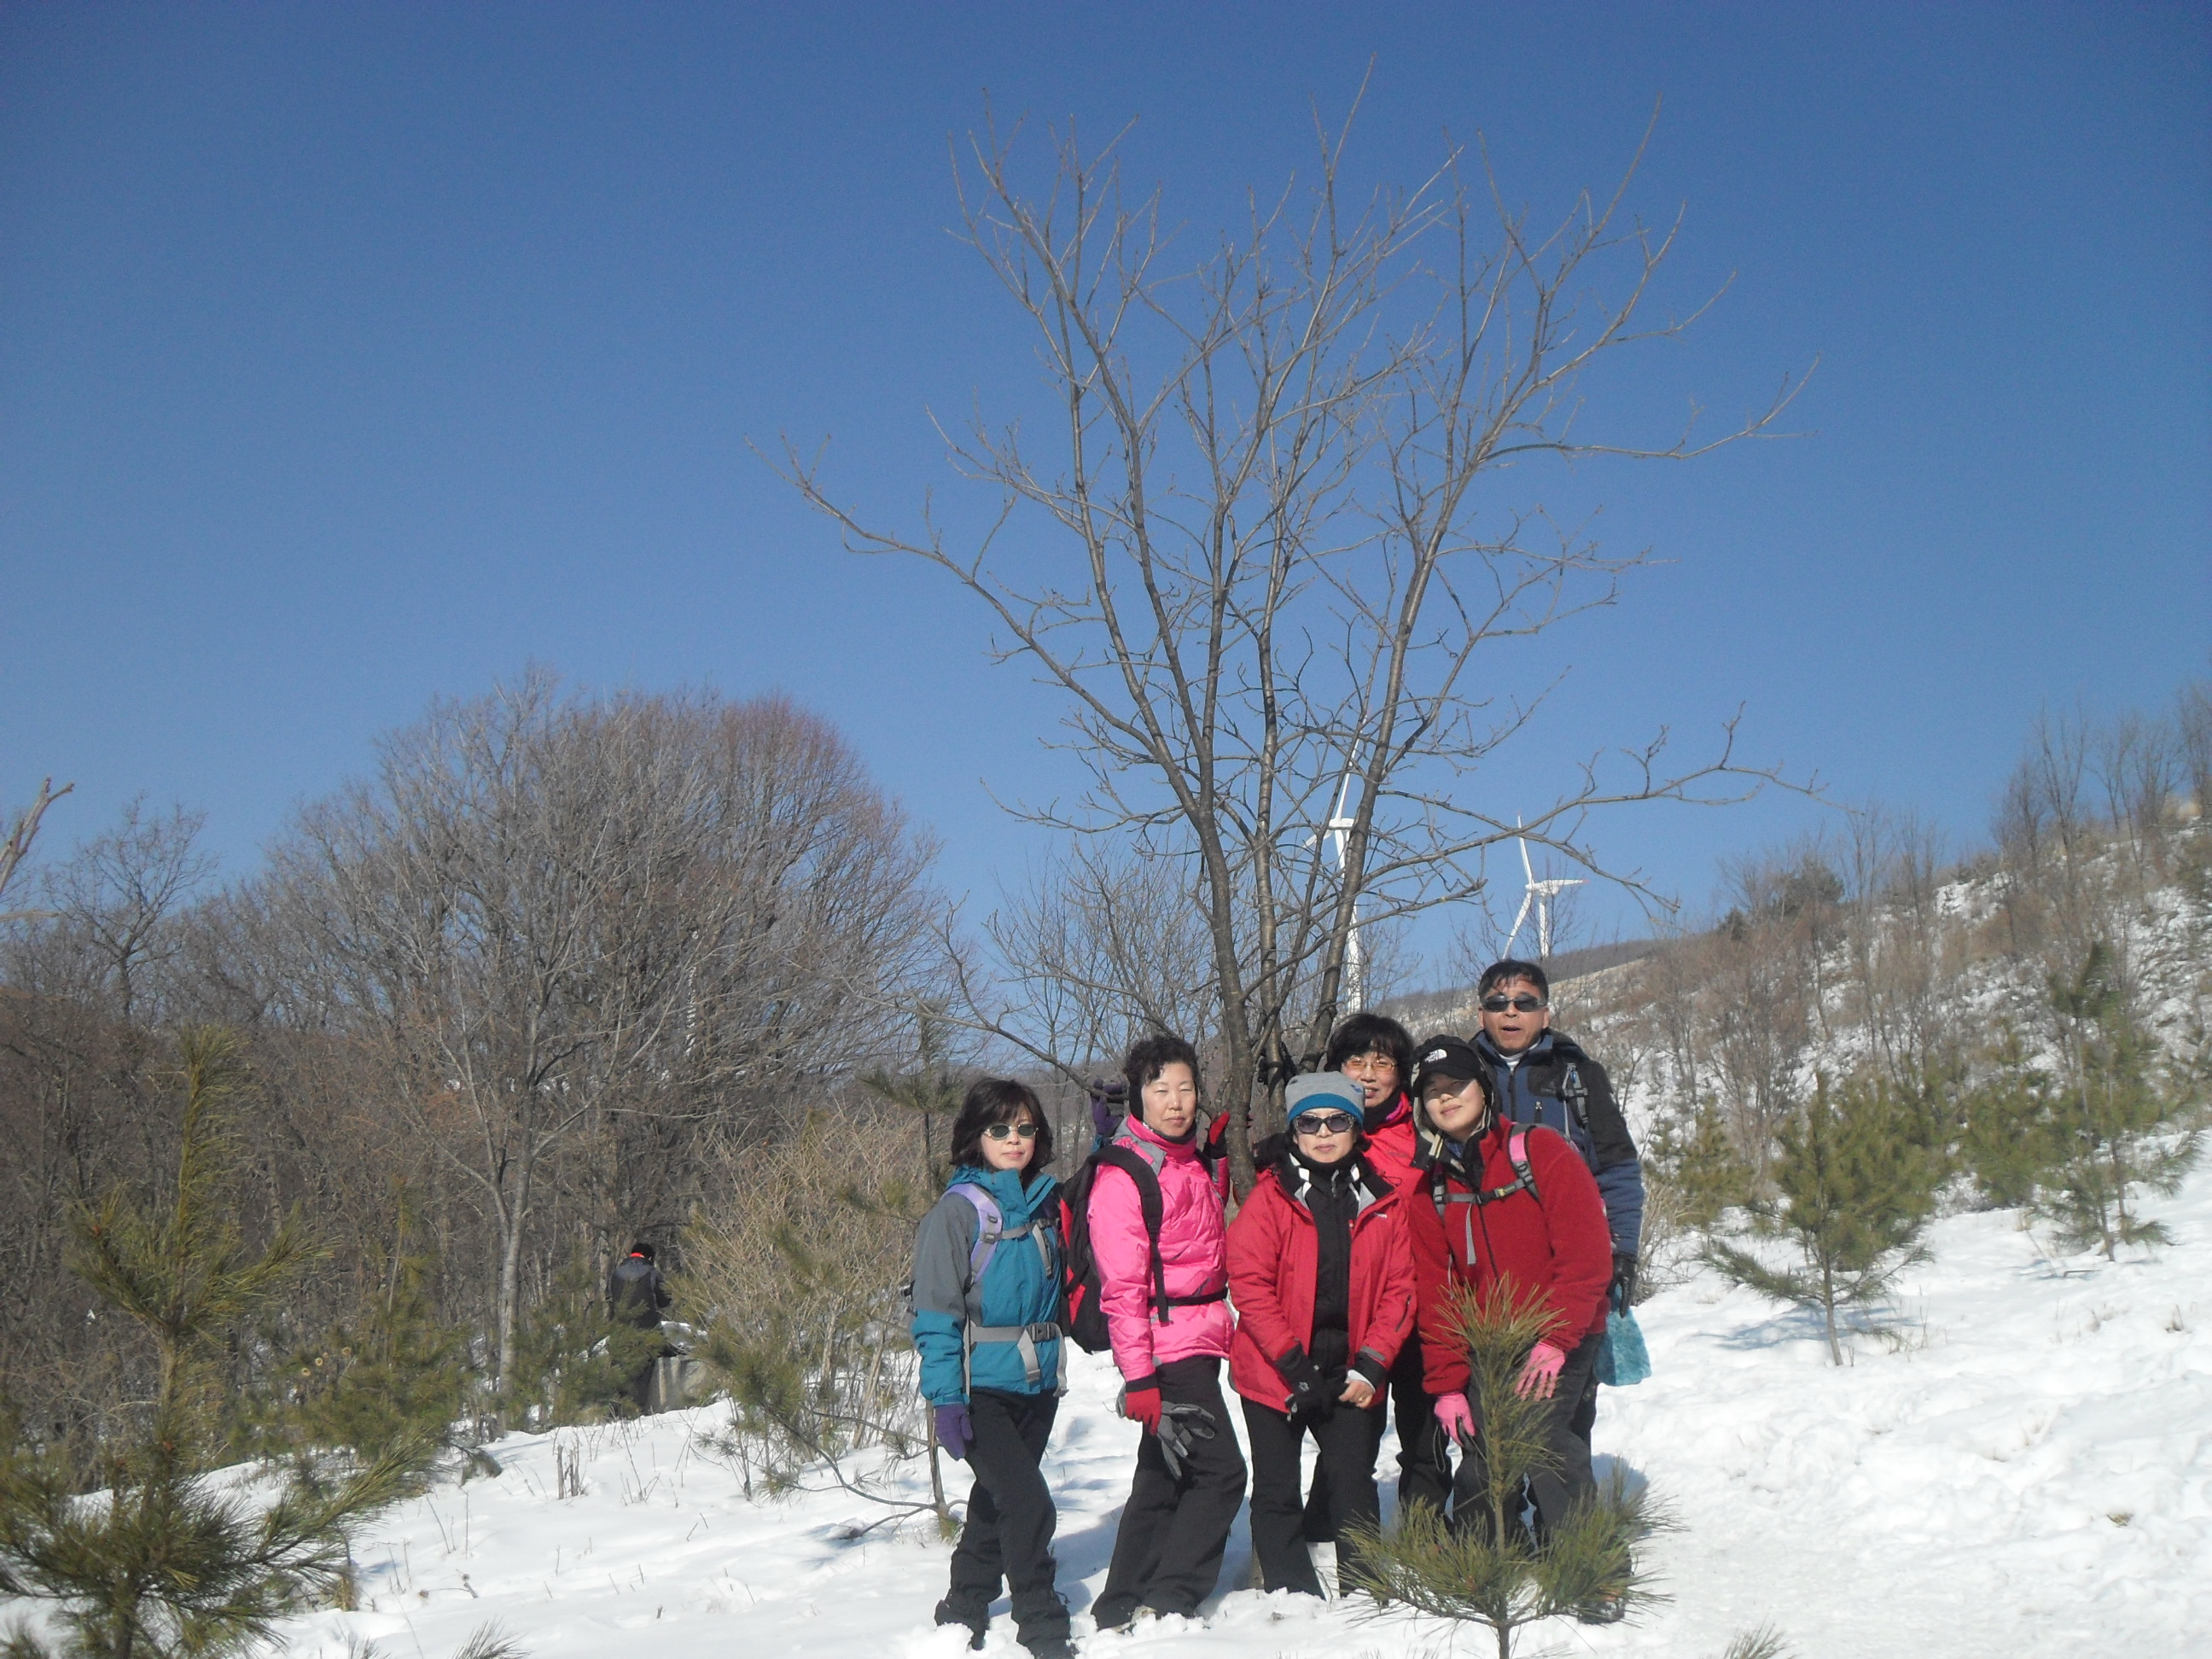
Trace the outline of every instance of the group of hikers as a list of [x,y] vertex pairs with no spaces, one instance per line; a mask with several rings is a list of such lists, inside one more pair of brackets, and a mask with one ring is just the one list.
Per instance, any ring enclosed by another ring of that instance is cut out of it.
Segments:
[[[1037,1097],[1018,1081],[986,1078],[969,1088],[952,1132],[951,1182],[917,1231],[912,1330],[939,1443],[975,1475],[938,1624],[964,1626],[982,1649],[992,1604],[1006,1587],[1020,1643],[1038,1659],[1071,1654],[1069,1613],[1055,1586],[1054,1502],[1041,1468],[1066,1376],[1066,1344],[1109,1347],[1122,1380],[1121,1413],[1143,1431],[1104,1589],[1091,1609],[1102,1632],[1157,1614],[1193,1615],[1213,1589],[1249,1476],[1220,1391],[1224,1359],[1250,1446],[1250,1540],[1264,1589],[1324,1595],[1309,1543],[1334,1542],[1340,1580],[1357,1564],[1359,1528],[1380,1519],[1375,1466],[1389,1412],[1397,1423],[1400,1508],[1425,1502],[1458,1526],[1483,1524],[1484,1418],[1449,1310],[1453,1287],[1512,1285],[1540,1300],[1546,1322],[1513,1385],[1522,1398],[1543,1400],[1546,1454],[1528,1484],[1536,1540],[1595,1490],[1589,1443],[1607,1312],[1632,1298],[1644,1200],[1638,1157],[1603,1069],[1550,1024],[1549,981],[1539,964],[1508,958],[1480,978],[1480,1031],[1413,1042],[1402,1024],[1371,1012],[1350,1016],[1332,1033],[1321,1068],[1287,1083],[1285,1130],[1254,1147],[1255,1182],[1231,1218],[1221,1121],[1202,1130],[1197,1052],[1174,1035],[1139,1040],[1124,1060],[1126,1117],[1099,1119],[1097,1146],[1065,1187],[1046,1172],[1055,1148]],[[1301,1456],[1310,1434],[1318,1452],[1312,1491],[1301,1492]],[[1619,1617],[1618,1602],[1585,1607],[1594,1623]]]

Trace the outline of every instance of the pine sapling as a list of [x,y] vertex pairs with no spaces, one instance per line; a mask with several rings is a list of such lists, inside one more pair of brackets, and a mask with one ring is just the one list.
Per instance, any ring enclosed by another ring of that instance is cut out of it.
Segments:
[[398,1454],[425,1477],[441,1451],[473,1449],[461,1432],[472,1383],[468,1334],[438,1320],[431,1297],[436,1260],[422,1244],[412,1195],[396,1185],[394,1233],[388,1246],[372,1247],[366,1256],[364,1295],[356,1316],[295,1352],[279,1371],[280,1397],[262,1408],[247,1439],[256,1449],[279,1453],[346,1449],[369,1460]]
[[2172,1243],[2169,1230],[2130,1207],[2136,1188],[2167,1195],[2175,1191],[2202,1150],[2202,1131],[2184,1124],[2191,1091],[2184,1086],[2161,1090],[2154,1075],[2155,1048],[2133,1013],[2118,963],[2106,944],[2094,943],[2075,975],[2052,976],[2048,988],[2069,1084],[2067,1108],[2056,1115],[2063,1152],[2037,1190],[2035,1207],[2057,1224],[2062,1241],[2073,1249],[2098,1249],[2111,1261],[2120,1245],[2154,1246]]
[[[212,1473],[227,1440],[222,1361],[227,1344],[280,1297],[314,1249],[295,1214],[257,1250],[244,1241],[231,1193],[240,1159],[228,1109],[239,1074],[228,1035],[204,1028],[182,1036],[185,1106],[174,1188],[166,1198],[118,1189],[73,1214],[71,1266],[108,1307],[136,1325],[152,1349],[152,1396],[134,1424],[102,1444],[90,1469],[15,1435],[0,1465],[0,1592],[57,1603],[70,1654],[89,1659],[216,1659],[264,1643],[277,1620],[343,1581],[353,1529],[404,1492],[404,1460],[298,1459],[269,1501],[258,1501],[249,1481]],[[9,1659],[33,1659],[47,1650],[21,1629],[8,1638]]]
[[1819,1312],[1833,1364],[1844,1364],[1840,1328],[1847,1318],[1866,1330],[1881,1328],[1881,1310],[1899,1272],[1926,1256],[1917,1241],[1934,1203],[1934,1161],[1917,1145],[1893,1091],[1883,1079],[1861,1078],[1833,1091],[1821,1076],[1812,1099],[1782,1132],[1772,1173],[1778,1199],[1760,1210],[1762,1228],[1794,1242],[1802,1262],[1799,1267],[1774,1268],[1747,1250],[1714,1239],[1705,1257],[1723,1276],[1762,1295]]
[[1528,1625],[1612,1602],[1631,1613],[1661,1601],[1632,1555],[1637,1544],[1665,1524],[1645,1487],[1632,1491],[1618,1478],[1537,1539],[1521,1522],[1522,1484],[1547,1466],[1546,1419],[1553,1402],[1520,1396],[1514,1386],[1530,1351],[1548,1327],[1549,1316],[1539,1298],[1504,1280],[1486,1290],[1456,1286],[1450,1305],[1451,1328],[1468,1347],[1486,1478],[1481,1490],[1458,1502],[1449,1522],[1425,1503],[1402,1510],[1392,1528],[1354,1528],[1346,1581],[1385,1603],[1400,1602],[1427,1614],[1484,1626],[1491,1632],[1498,1659],[1511,1659],[1516,1632]]

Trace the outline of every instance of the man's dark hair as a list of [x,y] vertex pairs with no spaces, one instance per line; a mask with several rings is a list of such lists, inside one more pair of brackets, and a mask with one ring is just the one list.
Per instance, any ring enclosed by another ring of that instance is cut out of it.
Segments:
[[1127,1109],[1141,1121],[1142,1116],[1141,1094],[1145,1086],[1159,1077],[1170,1064],[1182,1063],[1189,1068],[1195,1083],[1200,1073],[1198,1055],[1193,1045],[1181,1037],[1164,1032],[1144,1037],[1130,1048],[1124,1060],[1124,1074],[1128,1088]]
[[1338,1024],[1329,1038],[1322,1070],[1339,1071],[1346,1061],[1373,1052],[1392,1060],[1397,1070],[1400,1088],[1408,1088],[1414,1047],[1409,1031],[1396,1020],[1376,1012],[1364,1012],[1353,1014]]
[[951,1132],[951,1162],[956,1165],[989,1168],[980,1146],[986,1129],[996,1123],[1017,1123],[1025,1112],[1037,1126],[1034,1152],[1021,1173],[1025,1186],[1051,1162],[1054,1153],[1051,1126],[1035,1094],[1023,1084],[1011,1079],[984,1078],[974,1082],[966,1091]]
[[655,1247],[648,1242],[640,1241],[633,1243],[629,1254],[634,1256],[641,1257],[648,1261],[656,1261]]
[[1494,963],[1482,972],[1477,988],[1478,996],[1487,995],[1495,986],[1517,980],[1526,980],[1534,985],[1540,996],[1548,1003],[1549,998],[1549,981],[1546,971],[1535,963],[1507,957]]

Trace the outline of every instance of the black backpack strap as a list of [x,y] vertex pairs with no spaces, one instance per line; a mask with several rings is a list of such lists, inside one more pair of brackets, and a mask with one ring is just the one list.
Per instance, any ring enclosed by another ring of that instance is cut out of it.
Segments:
[[1164,1287],[1164,1267],[1159,1242],[1164,1222],[1163,1195],[1156,1171],[1142,1156],[1117,1143],[1103,1148],[1095,1155],[1099,1164],[1121,1170],[1130,1177],[1137,1191],[1149,1247],[1156,1320],[1162,1324],[1169,1323],[1170,1303]]
[[1562,1080],[1561,1093],[1570,1108],[1574,1123],[1579,1127],[1587,1137],[1591,1133],[1587,1102],[1587,1091],[1580,1078],[1577,1063],[1570,1060]]

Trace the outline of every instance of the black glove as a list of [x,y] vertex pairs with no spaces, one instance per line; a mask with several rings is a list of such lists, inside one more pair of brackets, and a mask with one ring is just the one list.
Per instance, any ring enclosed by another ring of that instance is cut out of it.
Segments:
[[1272,1363],[1289,1389],[1290,1398],[1286,1408],[1291,1414],[1324,1411],[1334,1395],[1328,1375],[1313,1363],[1302,1346],[1297,1345]]
[[1617,1251],[1613,1254],[1613,1306],[1616,1310],[1626,1312],[1634,1304],[1638,1258],[1634,1253]]

